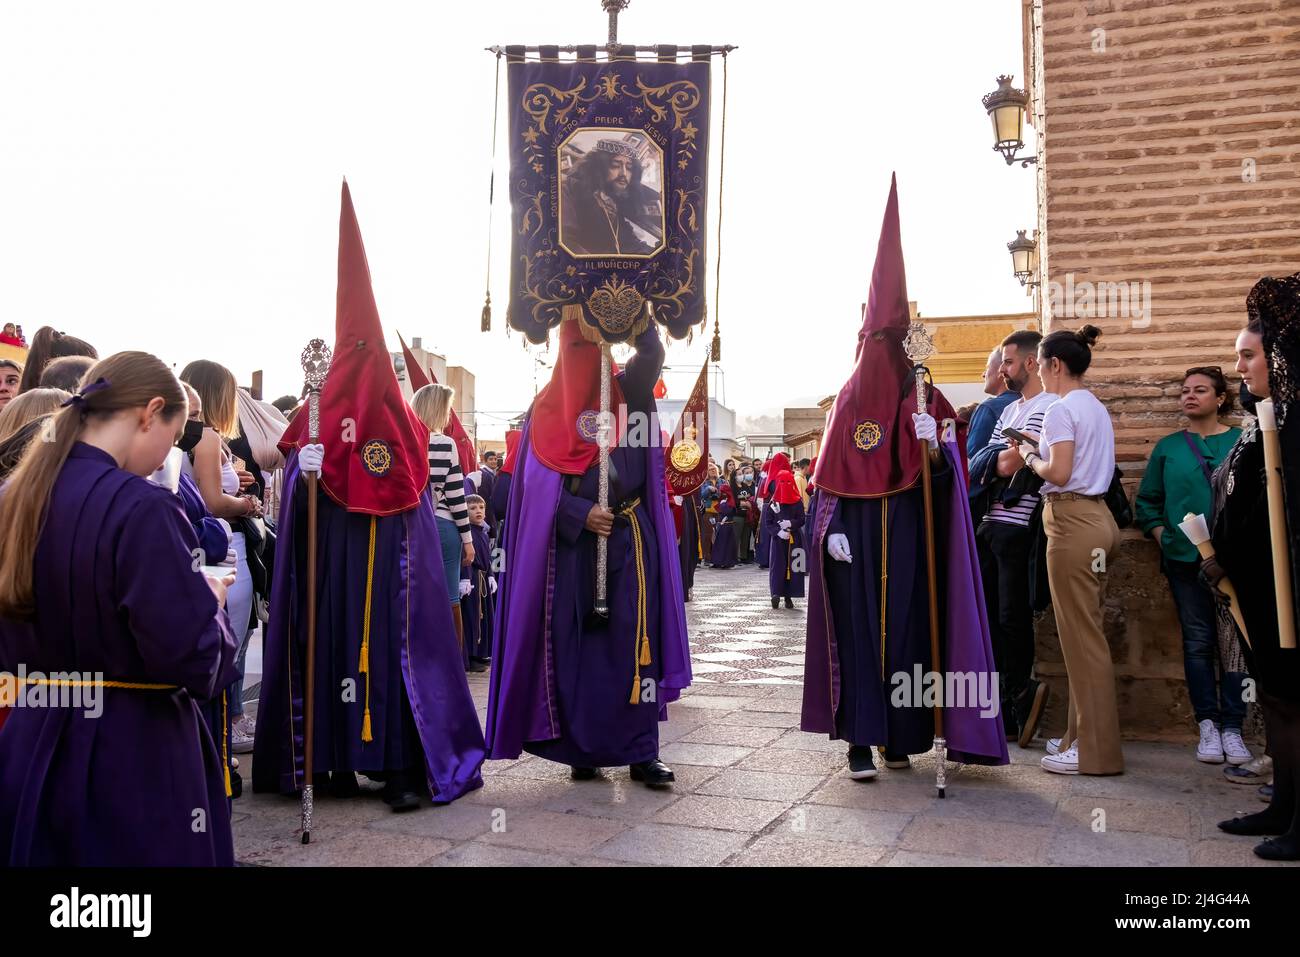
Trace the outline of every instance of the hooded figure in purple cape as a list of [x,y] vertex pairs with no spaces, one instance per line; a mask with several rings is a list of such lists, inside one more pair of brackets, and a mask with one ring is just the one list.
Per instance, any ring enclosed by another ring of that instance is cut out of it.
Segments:
[[[938,390],[929,389],[927,415],[916,415],[914,374],[903,348],[910,318],[903,263],[895,182],[891,185],[854,370],[829,415],[817,468],[818,503],[809,532],[809,594],[802,729],[849,741],[850,776],[862,780],[876,775],[870,746],[880,746],[888,767],[906,768],[911,755],[930,751],[934,737],[933,698],[924,694],[934,672],[962,694],[943,697],[944,728],[951,759],[966,763],[1004,764],[1009,762],[998,705],[997,682],[975,551],[959,437],[945,427],[945,441],[939,443],[936,422],[956,417],[950,405]],[[924,500],[920,484],[922,439],[927,439],[932,473],[941,662],[931,661],[928,578],[926,565]]]
[[317,791],[335,796],[354,796],[360,789],[354,771],[385,782],[384,799],[396,811],[411,810],[429,799],[444,804],[482,785],[483,737],[466,678],[448,601],[435,515],[428,488],[427,431],[401,396],[379,321],[359,229],[345,182],[340,230],[335,352],[320,401],[318,445],[307,433],[308,413],[297,416],[279,444],[287,457],[254,754],[253,791],[292,794],[303,786],[307,512],[306,471],[320,471],[317,499],[317,615],[313,760]]
[[[523,750],[572,767],[575,780],[595,778],[598,768],[628,764],[633,779],[658,787],[673,781],[672,772],[659,761],[658,721],[667,719],[667,706],[690,682],[689,653],[675,532],[666,491],[664,456],[652,393],[665,353],[653,323],[636,339],[636,354],[613,380],[610,403],[616,420],[627,423],[627,434],[611,437],[609,511],[597,507],[600,348],[584,338],[576,318],[565,318],[560,328],[560,351],[550,384],[537,397],[523,430],[507,508],[505,570],[499,590],[487,723],[489,758],[516,759]],[[608,538],[608,618],[593,614],[598,533]]]

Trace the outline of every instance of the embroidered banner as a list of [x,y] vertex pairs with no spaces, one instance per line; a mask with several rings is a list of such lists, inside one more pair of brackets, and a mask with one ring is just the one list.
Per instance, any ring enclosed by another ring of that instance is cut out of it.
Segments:
[[667,484],[673,494],[682,495],[692,494],[699,489],[707,474],[709,443],[708,421],[709,405],[707,374],[708,364],[707,358],[695,385],[682,410],[680,418],[674,430],[666,457]]
[[580,311],[586,337],[628,342],[646,328],[650,311],[678,339],[705,319],[705,230],[708,162],[709,66],[707,60],[676,63],[628,59],[530,62],[516,57],[509,61],[511,192],[514,233],[509,323],[535,343],[543,342],[565,314]]

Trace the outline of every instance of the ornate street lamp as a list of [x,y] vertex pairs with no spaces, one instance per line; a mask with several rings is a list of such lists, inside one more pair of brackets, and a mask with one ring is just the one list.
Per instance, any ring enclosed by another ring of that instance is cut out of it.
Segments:
[[1022,286],[1027,285],[1037,286],[1039,281],[1030,279],[1034,275],[1037,245],[1035,240],[1026,237],[1027,230],[1018,230],[1016,239],[1006,245],[1012,256],[1014,274]]
[[994,149],[1002,154],[1008,166],[1020,160],[1023,169],[1036,161],[1036,156],[1025,157],[1017,156],[1017,151],[1024,147],[1023,135],[1024,117],[1028,97],[1025,91],[1011,87],[1012,76],[998,76],[998,89],[982,97],[982,101],[988,115],[992,121],[995,138]]

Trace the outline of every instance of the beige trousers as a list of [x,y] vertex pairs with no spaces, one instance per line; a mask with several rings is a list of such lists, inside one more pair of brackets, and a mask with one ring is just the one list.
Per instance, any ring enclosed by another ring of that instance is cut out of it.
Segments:
[[1078,744],[1080,774],[1118,774],[1125,769],[1121,747],[1113,665],[1104,632],[1101,593],[1102,577],[1110,561],[1116,558],[1120,534],[1111,514],[1103,501],[1076,499],[1045,502],[1043,522],[1047,540],[1047,559],[1050,588],[1069,688],[1068,723],[1060,750]]

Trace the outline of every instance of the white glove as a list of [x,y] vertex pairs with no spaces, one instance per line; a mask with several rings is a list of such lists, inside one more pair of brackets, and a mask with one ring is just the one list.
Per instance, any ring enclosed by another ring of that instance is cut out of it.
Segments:
[[827,549],[830,556],[836,560],[844,562],[852,562],[852,557],[849,550],[849,545],[847,537],[843,534],[836,533],[829,536],[827,543]]
[[913,413],[912,418],[917,438],[925,440],[932,448],[937,446],[937,426],[934,418],[927,413]]
[[472,582],[467,579],[461,579],[459,582],[459,593],[460,597],[466,597],[472,592]]
[[771,509],[779,515],[781,506],[778,502],[773,501],[770,505]]
[[309,444],[302,447],[299,452],[298,461],[300,470],[304,475],[314,473],[320,475],[324,456],[324,444]]
[[709,524],[712,525],[716,525],[717,521],[716,518],[710,518],[709,520]]
[[762,496],[756,496],[755,499],[758,508],[762,508],[764,504],[764,500]]
[[497,588],[497,584],[496,579],[492,577],[487,578],[489,594],[491,595],[495,595]]
[[683,502],[683,497],[679,495],[674,495],[672,499],[674,505],[681,506]]
[[787,530],[791,528],[792,524],[791,520],[780,520],[779,525],[781,528]]
[[789,530],[783,527],[778,533],[778,538],[784,540],[788,540],[791,538],[791,534]]

